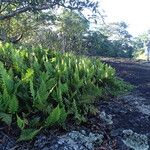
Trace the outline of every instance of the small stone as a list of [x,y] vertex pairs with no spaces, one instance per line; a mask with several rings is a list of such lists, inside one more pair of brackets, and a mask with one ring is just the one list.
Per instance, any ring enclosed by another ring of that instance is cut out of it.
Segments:
[[122,140],[124,144],[131,148],[135,150],[148,150],[149,148],[148,141],[148,137],[145,135],[140,134],[136,133],[129,129],[130,130],[124,130],[123,133],[123,140]]
[[110,125],[113,124],[112,117],[111,115],[108,115],[104,112],[106,111],[102,111],[100,114],[100,118],[108,124]]
[[52,150],[56,149],[54,150],[90,150],[88,149],[93,150],[94,148],[94,143],[98,141],[101,144],[103,140],[101,139],[103,139],[103,135],[101,134],[95,134],[91,133],[87,134],[86,131],[82,130],[81,132],[77,131],[73,131],[64,135],[59,137],[57,142],[56,143],[56,144],[51,146],[50,149]]

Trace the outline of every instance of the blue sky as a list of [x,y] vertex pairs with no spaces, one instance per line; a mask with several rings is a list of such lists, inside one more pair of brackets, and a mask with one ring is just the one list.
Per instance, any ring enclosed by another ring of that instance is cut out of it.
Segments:
[[105,22],[114,22],[125,21],[128,25],[129,26],[128,30],[132,35],[136,36],[142,33],[148,31],[146,30],[150,29],[150,0],[98,0],[100,4],[100,8],[104,10],[107,17],[105,18]]

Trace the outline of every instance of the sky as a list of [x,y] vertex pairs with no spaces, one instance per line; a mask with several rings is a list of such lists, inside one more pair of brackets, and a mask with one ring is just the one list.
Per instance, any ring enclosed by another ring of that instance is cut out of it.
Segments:
[[116,22],[123,21],[127,23],[128,25],[128,31],[134,36],[136,36],[145,32],[149,29],[150,29],[150,0],[98,0],[100,4],[101,10],[102,8],[105,12],[104,14],[108,16],[104,19],[106,23],[111,22]]

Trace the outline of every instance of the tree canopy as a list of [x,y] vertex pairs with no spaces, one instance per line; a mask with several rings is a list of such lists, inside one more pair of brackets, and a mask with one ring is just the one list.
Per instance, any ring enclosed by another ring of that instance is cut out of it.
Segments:
[[[78,53],[94,55],[110,56],[115,57],[133,57],[133,52],[136,49],[142,49],[137,47],[141,44],[143,48],[143,44],[146,42],[141,39],[135,39],[128,31],[128,25],[124,22],[114,22],[106,25],[103,21],[103,16],[99,15],[99,7],[98,2],[94,2],[91,0],[20,0],[0,0],[0,41],[6,42],[10,42],[15,44],[19,43],[28,46],[40,45],[45,48],[49,48],[53,50],[68,51],[73,51]],[[90,16],[84,14],[86,9],[90,9],[93,14]],[[92,24],[97,24],[95,28]],[[95,19],[100,17],[102,19]]]
[[52,9],[60,7],[68,8],[74,10],[81,10],[86,7],[86,8],[90,8],[94,11],[96,11],[97,5],[98,7],[98,2],[94,2],[87,0],[20,0],[1,0],[0,3],[0,20],[4,20],[9,18],[14,17],[20,14],[27,12],[32,12],[36,13],[41,11],[42,10]]

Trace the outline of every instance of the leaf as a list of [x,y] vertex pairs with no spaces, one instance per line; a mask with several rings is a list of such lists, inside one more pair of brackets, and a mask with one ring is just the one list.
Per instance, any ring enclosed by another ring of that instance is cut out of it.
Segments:
[[25,126],[25,120],[21,119],[17,114],[17,124],[20,129],[23,130]]
[[9,126],[11,125],[12,121],[12,114],[0,113],[0,119],[4,122]]
[[46,83],[47,88],[50,90],[54,87],[56,86],[56,82],[57,82],[55,78],[50,78]]
[[38,102],[42,104],[42,103],[46,103],[44,102],[48,99],[49,93],[47,90],[46,85],[46,84],[42,79],[42,81],[39,86],[39,88],[37,92],[37,96]]
[[35,98],[35,93],[33,85],[33,80],[30,79],[30,91],[33,98],[34,100]]
[[15,95],[13,95],[11,100],[9,100],[9,112],[13,114],[15,114],[18,110],[19,106],[18,101]]
[[59,104],[57,107],[53,109],[53,110],[47,118],[45,122],[46,126],[50,126],[53,125],[58,122],[60,118],[61,110],[59,106]]
[[0,73],[3,84],[3,88],[8,91],[8,93],[12,94],[11,93],[13,92],[14,88],[14,82],[10,75],[9,75],[7,71],[4,67],[3,63],[1,61],[0,64]]
[[21,134],[18,140],[16,141],[26,141],[31,140],[38,134],[41,129],[35,130],[37,129],[23,129],[21,132]]
[[30,121],[30,125],[31,127],[35,127],[39,126],[40,122],[40,117],[35,117],[31,120]]
[[33,69],[29,68],[28,68],[26,73],[25,74],[22,78],[22,81],[29,82],[32,77],[33,77],[34,71]]
[[68,91],[68,87],[67,83],[62,84],[58,85],[60,86],[62,93],[67,93]]
[[62,108],[61,108],[60,112],[61,110],[60,116],[59,123],[61,126],[63,122],[64,123],[66,119],[68,114],[65,109],[64,107]]

